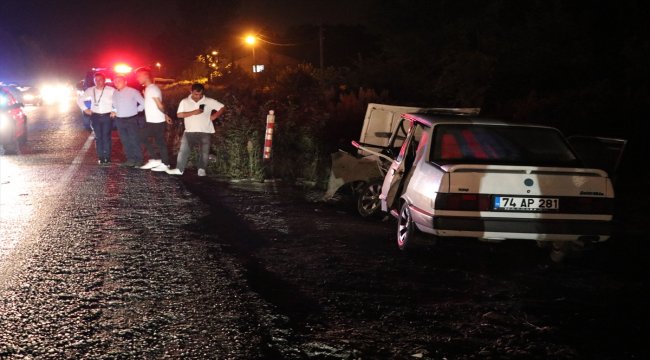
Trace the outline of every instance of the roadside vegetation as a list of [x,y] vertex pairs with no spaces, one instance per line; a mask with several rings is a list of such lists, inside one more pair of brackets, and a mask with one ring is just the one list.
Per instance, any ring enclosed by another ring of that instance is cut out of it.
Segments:
[[[214,173],[233,178],[261,180],[267,178],[302,181],[321,186],[327,179],[330,153],[340,148],[348,148],[351,140],[357,138],[368,102],[387,101],[387,95],[346,82],[342,75],[347,69],[328,68],[323,72],[308,65],[299,65],[285,68],[273,73],[259,74],[255,77],[236,68],[216,84],[206,83],[206,95],[226,104],[226,111],[217,124],[212,147],[213,161],[209,164]],[[170,113],[175,113],[176,107],[182,98],[189,95],[189,82],[183,82],[165,88],[164,102]],[[276,118],[271,161],[262,160],[266,120],[269,110],[274,110]],[[169,141],[177,150],[182,134],[182,121],[177,120],[169,135]]]
[[[238,68],[234,65],[251,51],[236,35],[236,6],[228,7],[229,15],[209,27],[192,27],[192,18],[170,27],[154,44],[170,62],[168,72],[186,81],[166,90],[168,106],[173,109],[195,78],[207,82],[209,94],[229,106],[215,139],[216,173],[239,178],[288,178],[320,182],[326,173],[329,153],[349,146],[349,141],[358,138],[366,104],[372,101],[403,105],[446,107],[480,107],[482,116],[519,122],[538,123],[558,127],[567,134],[601,135],[630,139],[622,169],[625,174],[648,153],[648,142],[643,139],[647,105],[650,95],[649,44],[645,9],[636,0],[596,6],[589,2],[474,2],[469,6],[450,1],[411,1],[373,2],[369,8],[365,27],[324,25],[325,70],[306,64],[277,68],[268,67],[254,77],[250,70]],[[303,45],[282,47],[263,43],[258,46],[258,55],[264,51],[294,59],[296,63],[319,64],[318,26],[295,26],[283,34],[266,31],[261,35]],[[270,109],[276,110],[277,122],[272,161],[265,165],[261,160],[265,118]],[[183,12],[211,7],[222,9],[215,2],[205,0],[183,5]]]

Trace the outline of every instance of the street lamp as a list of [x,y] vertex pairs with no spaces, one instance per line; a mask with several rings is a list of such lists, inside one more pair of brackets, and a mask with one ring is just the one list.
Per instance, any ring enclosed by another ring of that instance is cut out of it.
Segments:
[[156,64],[155,65],[158,71],[158,73],[160,73],[161,67],[162,66],[160,62],[156,62]]
[[257,41],[256,37],[252,35],[249,35],[244,38],[246,44],[250,46],[252,50],[253,73],[257,73],[257,68],[255,52],[255,45]]

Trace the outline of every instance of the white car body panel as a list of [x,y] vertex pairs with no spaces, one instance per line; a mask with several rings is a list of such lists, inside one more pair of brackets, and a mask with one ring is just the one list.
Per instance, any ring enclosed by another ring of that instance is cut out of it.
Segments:
[[[599,198],[606,202],[612,201],[614,197],[612,182],[605,171],[596,169],[560,167],[460,164],[438,166],[429,162],[430,144],[433,139],[432,132],[437,123],[422,121],[427,127],[427,144],[420,144],[413,164],[411,177],[405,181],[404,189],[400,196],[400,203],[407,203],[411,210],[413,222],[420,231],[438,236],[453,237],[471,237],[489,240],[505,240],[509,239],[547,241],[570,241],[587,239],[594,242],[605,241],[610,237],[609,232],[598,230],[612,221],[612,213],[578,213],[572,210],[563,211],[564,202],[574,202],[581,198]],[[444,210],[435,208],[437,194],[462,194],[490,196],[491,202],[494,196],[510,196],[560,199],[560,209],[556,211],[516,211],[487,209],[480,211]],[[397,159],[385,179],[382,191],[382,210],[387,211],[396,210],[398,206],[390,204],[389,188],[400,164]],[[461,120],[452,124],[484,124],[510,126],[506,123],[467,121]],[[441,229],[435,226],[437,220],[444,221],[450,227]],[[462,227],[464,223],[472,224],[466,228]],[[590,227],[591,223],[600,227]]]

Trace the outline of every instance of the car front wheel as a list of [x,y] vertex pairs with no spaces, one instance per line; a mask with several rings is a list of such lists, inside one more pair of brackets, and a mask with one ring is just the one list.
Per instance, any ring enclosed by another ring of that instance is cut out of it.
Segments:
[[381,194],[382,184],[378,181],[372,181],[362,186],[357,195],[357,212],[364,218],[371,218],[378,215],[381,211],[381,204],[379,196]]

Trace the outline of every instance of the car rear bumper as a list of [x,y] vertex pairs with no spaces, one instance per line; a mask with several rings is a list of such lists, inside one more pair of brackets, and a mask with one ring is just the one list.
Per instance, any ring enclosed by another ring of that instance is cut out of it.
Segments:
[[434,229],[442,231],[463,231],[478,232],[503,233],[557,234],[574,235],[587,236],[608,236],[612,234],[613,228],[612,223],[607,221],[563,220],[519,219],[487,218],[436,217],[433,217],[432,221]]
[[610,237],[614,229],[612,222],[604,220],[549,219],[529,218],[509,218],[446,216],[436,216],[411,205],[413,220],[418,228],[424,232],[447,237],[471,237],[496,240],[515,239],[545,241],[586,240],[594,242],[605,241]]

